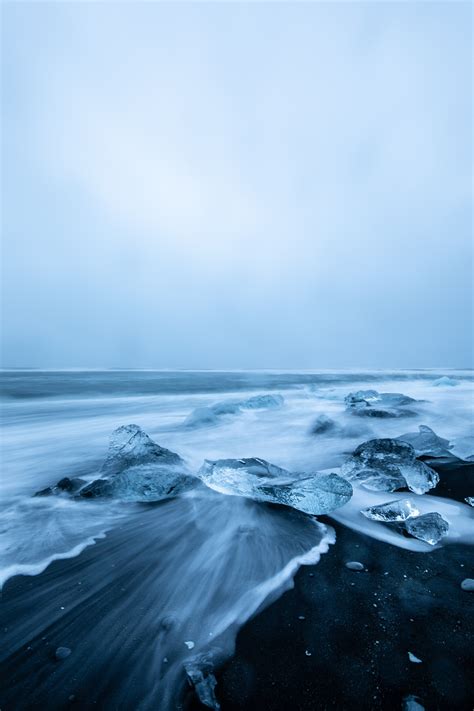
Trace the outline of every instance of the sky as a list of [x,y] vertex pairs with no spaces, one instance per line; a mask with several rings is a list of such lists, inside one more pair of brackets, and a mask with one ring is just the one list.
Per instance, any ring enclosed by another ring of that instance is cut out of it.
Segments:
[[2,362],[4,367],[287,368],[389,368],[472,367],[472,7],[465,2],[193,2],[8,2],[2,4]]

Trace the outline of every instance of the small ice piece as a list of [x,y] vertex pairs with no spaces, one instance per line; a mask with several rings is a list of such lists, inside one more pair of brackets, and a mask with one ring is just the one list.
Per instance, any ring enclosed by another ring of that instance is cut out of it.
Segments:
[[474,461],[474,436],[471,435],[458,438],[454,440],[452,448],[452,454],[465,461]]
[[355,571],[363,571],[365,570],[365,566],[360,562],[356,561],[348,561],[350,562],[346,562],[345,566],[350,570]]
[[422,660],[415,655],[411,652],[408,652],[409,661],[413,663],[418,663],[416,664],[422,663]]
[[466,578],[461,582],[461,586],[462,590],[474,592],[474,579],[470,578]]
[[215,711],[219,711],[220,706],[215,694],[215,689],[217,682],[213,672],[213,666],[209,654],[202,654],[188,661],[184,665],[189,683],[194,687],[197,696],[200,702],[205,706]]
[[189,650],[193,649],[195,645],[194,641],[190,641],[192,640],[188,641],[185,641],[184,643],[187,647]]
[[417,697],[413,695],[409,695],[404,698],[402,704],[402,711],[425,711],[425,707],[421,704],[421,700]]
[[415,493],[422,494],[436,486],[439,480],[438,474],[424,463],[417,460],[414,448],[408,442],[386,438],[370,440],[359,445],[351,456],[343,464],[341,468],[341,474],[351,481],[361,484],[370,489],[380,491],[393,491],[407,487]]
[[451,378],[447,376],[443,376],[433,381],[433,385],[437,387],[450,386],[454,386],[458,385],[459,381],[455,379]]
[[361,512],[367,519],[388,523],[405,521],[410,518],[420,516],[420,511],[412,499],[402,499],[393,501],[377,505],[361,510]]
[[212,461],[206,460],[198,473],[199,478],[209,487],[223,494],[242,496],[259,501],[282,504],[313,515],[328,513],[348,502],[352,495],[352,487],[348,481],[336,474],[295,475],[260,458],[243,458]]
[[428,456],[439,457],[452,455],[449,451],[451,447],[449,440],[440,437],[429,427],[425,425],[420,425],[418,432],[407,433],[398,437],[397,440],[401,440],[412,445],[415,450],[417,456]]
[[431,512],[417,517],[408,519],[405,523],[405,527],[410,535],[431,545],[434,545],[440,541],[442,537],[446,535],[449,529],[449,524],[438,512]]
[[400,393],[379,393],[374,390],[352,392],[344,398],[348,410],[354,414],[359,416],[381,418],[393,418],[409,416],[415,414],[410,410],[404,408],[417,400]]
[[305,655],[307,656],[311,656],[312,654],[309,650],[305,650]]
[[474,497],[466,497],[465,500],[470,506],[474,507]]
[[63,660],[70,656],[71,652],[71,648],[61,646],[57,648],[55,652],[55,656],[57,660]]
[[147,464],[165,465],[178,465],[184,463],[179,455],[158,445],[138,426],[134,424],[118,427],[112,434],[110,438],[108,455],[101,469],[102,475],[109,476],[117,474],[131,467]]

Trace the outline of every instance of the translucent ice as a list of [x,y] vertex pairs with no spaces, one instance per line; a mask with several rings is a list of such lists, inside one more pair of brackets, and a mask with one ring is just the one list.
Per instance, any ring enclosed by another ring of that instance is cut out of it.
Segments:
[[425,711],[425,707],[421,703],[419,698],[413,695],[409,695],[403,699],[402,711]]
[[470,506],[474,507],[474,497],[466,497],[465,500]]
[[449,529],[449,524],[438,512],[432,512],[417,517],[408,519],[405,523],[406,530],[413,536],[432,545],[434,545],[440,541],[442,537],[446,535]]
[[348,410],[353,414],[366,417],[383,418],[393,418],[411,416],[415,414],[405,407],[416,401],[413,398],[399,393],[379,393],[374,390],[352,392],[344,398]]
[[396,438],[411,444],[415,450],[417,456],[428,456],[438,457],[450,455],[449,449],[451,448],[449,440],[440,437],[429,427],[425,425],[419,425],[419,432],[406,433]]
[[279,394],[265,394],[253,396],[244,401],[230,401],[217,403],[207,406],[199,407],[192,411],[184,421],[184,426],[193,428],[203,426],[216,425],[222,416],[239,414],[242,410],[265,409],[275,409],[281,407],[284,402],[284,398]]
[[419,516],[420,512],[413,500],[409,499],[398,499],[380,505],[376,505],[362,510],[361,513],[367,518],[375,521],[379,521],[387,523],[398,522],[403,522],[410,518]]
[[209,655],[201,654],[188,661],[184,665],[189,682],[193,686],[200,701],[203,705],[216,711],[219,711],[220,707],[215,694],[215,689],[217,682],[213,672],[213,666]]
[[238,459],[211,461],[205,461],[198,474],[202,481],[211,488],[221,493],[247,497],[259,501],[282,504],[313,515],[327,513],[345,504],[352,497],[352,487],[346,480],[336,474],[317,474],[296,477],[287,471],[258,458]]
[[448,386],[457,386],[459,381],[454,379],[447,376],[443,376],[432,382],[434,383],[432,384],[437,387]]
[[261,409],[265,408],[272,409],[278,408],[282,406],[284,402],[283,396],[279,394],[265,394],[251,397],[242,403],[242,408],[247,409]]
[[350,480],[363,485],[367,488],[378,491],[393,491],[407,487],[415,493],[422,494],[436,486],[439,480],[438,474],[424,463],[417,460],[414,448],[409,444],[403,441],[386,438],[370,440],[359,445],[349,459],[344,462],[341,468],[341,474]]
[[110,438],[108,455],[102,467],[102,473],[107,476],[118,474],[128,468],[139,465],[174,465],[183,464],[181,457],[177,454],[156,444],[139,426],[132,424],[120,427],[113,432]]

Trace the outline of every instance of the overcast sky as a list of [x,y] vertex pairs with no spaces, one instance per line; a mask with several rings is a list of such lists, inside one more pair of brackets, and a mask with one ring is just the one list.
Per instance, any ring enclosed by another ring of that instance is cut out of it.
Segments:
[[471,5],[459,2],[363,3],[21,3],[3,4],[3,362],[5,366],[207,368],[469,367],[472,363],[472,264]]

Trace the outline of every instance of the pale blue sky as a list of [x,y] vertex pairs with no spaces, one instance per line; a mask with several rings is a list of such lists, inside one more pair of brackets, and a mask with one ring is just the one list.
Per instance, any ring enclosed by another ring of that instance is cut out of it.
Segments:
[[464,367],[471,366],[472,328],[472,161],[471,4],[444,2],[372,3],[22,3],[3,4],[3,361],[6,366],[73,367],[107,366],[217,368]]

